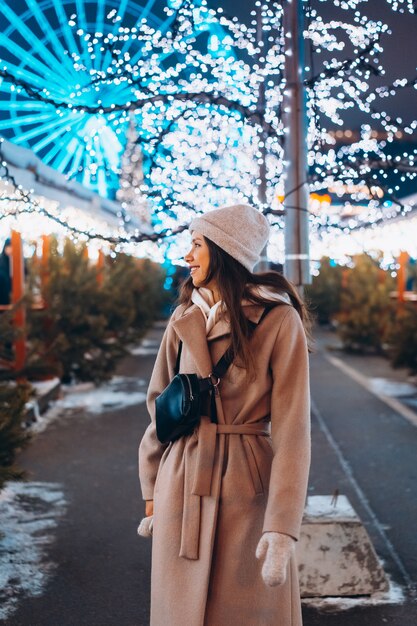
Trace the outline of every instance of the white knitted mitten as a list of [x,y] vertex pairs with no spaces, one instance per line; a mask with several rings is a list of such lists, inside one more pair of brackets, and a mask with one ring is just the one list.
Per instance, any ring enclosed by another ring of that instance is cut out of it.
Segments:
[[295,545],[295,541],[291,536],[276,532],[265,532],[261,537],[256,550],[256,558],[260,559],[264,558],[264,563],[262,569],[262,577],[265,583],[270,586],[275,586],[284,584],[286,577],[287,564],[294,550]]
[[149,516],[144,518],[143,518],[140,523],[137,530],[138,535],[144,537],[151,537],[153,533],[153,516]]

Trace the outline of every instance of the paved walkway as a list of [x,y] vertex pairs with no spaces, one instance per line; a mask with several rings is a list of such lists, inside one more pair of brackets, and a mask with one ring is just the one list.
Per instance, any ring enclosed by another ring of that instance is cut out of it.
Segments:
[[[49,547],[47,558],[57,566],[41,596],[21,599],[18,610],[3,624],[10,626],[147,626],[148,618],[150,543],[136,537],[136,525],[143,512],[137,480],[137,445],[148,420],[145,405],[109,411],[89,419],[77,414],[68,419],[51,424],[21,455],[20,463],[29,470],[31,480],[60,483],[67,500],[67,509],[56,530],[54,543]],[[417,579],[417,547],[415,526],[417,518],[417,428],[402,415],[328,358],[335,357],[365,378],[383,377],[374,368],[386,366],[372,357],[355,361],[333,350],[329,356],[325,349],[325,344],[334,341],[334,337],[320,331],[317,350],[311,359],[313,410],[313,458],[310,485],[310,494],[330,494],[336,488],[347,495],[366,524],[378,553],[385,561],[386,569],[395,581],[411,591]],[[415,626],[417,622],[417,605],[408,591],[405,604],[355,609],[339,613],[322,613],[310,608],[304,608],[304,626],[378,626],[386,623],[398,626]],[[148,354],[128,357],[120,370],[121,375],[148,379],[155,357],[151,348]],[[147,338],[151,343],[160,341],[161,329],[154,329]]]

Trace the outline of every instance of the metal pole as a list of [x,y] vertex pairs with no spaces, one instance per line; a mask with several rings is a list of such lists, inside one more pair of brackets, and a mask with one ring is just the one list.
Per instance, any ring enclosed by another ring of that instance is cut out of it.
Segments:
[[304,75],[303,0],[284,0],[283,26],[285,57],[285,88],[283,101],[284,145],[285,177],[284,191],[285,227],[285,275],[295,286],[301,286],[311,282],[309,262],[308,207],[309,192],[307,178],[307,152],[306,137],[307,131],[305,90],[303,82]]

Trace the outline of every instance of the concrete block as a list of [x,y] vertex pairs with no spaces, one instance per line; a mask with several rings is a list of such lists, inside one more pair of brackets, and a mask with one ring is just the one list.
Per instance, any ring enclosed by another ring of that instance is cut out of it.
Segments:
[[52,379],[44,381],[30,381],[35,393],[34,396],[30,401],[26,403],[25,418],[25,422],[28,426],[39,418],[39,416],[45,412],[48,408],[50,403],[58,398],[60,393],[61,384],[59,379],[56,377]]
[[309,496],[304,514],[300,539],[297,545],[297,556],[300,578],[301,597],[346,596],[370,595],[376,592],[387,591],[389,587],[385,573],[379,561],[367,532],[346,496],[340,495],[335,502],[333,496]]

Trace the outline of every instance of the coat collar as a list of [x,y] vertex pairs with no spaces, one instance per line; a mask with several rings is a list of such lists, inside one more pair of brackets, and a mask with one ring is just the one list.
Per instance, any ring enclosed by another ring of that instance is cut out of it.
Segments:
[[179,318],[172,322],[172,326],[182,342],[186,345],[194,360],[198,369],[198,372],[201,377],[206,377],[211,373],[212,367],[212,362],[207,341],[205,320],[199,308],[194,304],[186,310]]
[[[172,326],[181,340],[187,347],[197,365],[200,376],[206,377],[212,370],[212,362],[208,345],[209,341],[230,335],[230,328],[228,324],[224,319],[220,318],[211,330],[208,336],[206,336],[206,326],[204,316],[197,305],[193,304],[186,309],[180,317],[172,322]],[[248,319],[255,323],[258,323],[265,307],[256,304],[244,306],[244,311]]]

